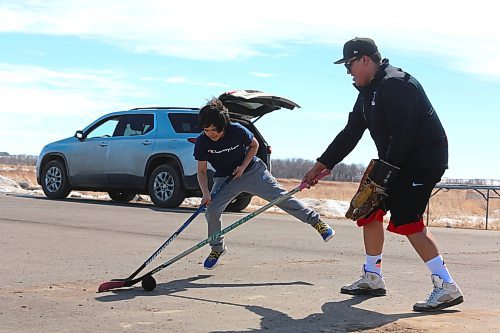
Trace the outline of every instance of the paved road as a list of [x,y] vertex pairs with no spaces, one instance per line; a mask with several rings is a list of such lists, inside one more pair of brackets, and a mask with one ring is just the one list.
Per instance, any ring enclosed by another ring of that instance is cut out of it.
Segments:
[[[262,214],[229,233],[226,239],[229,250],[221,265],[214,271],[203,270],[201,264],[208,251],[208,247],[199,250],[157,274],[158,287],[152,292],[146,292],[139,286],[113,292],[95,293],[100,283],[109,279],[128,276],[174,231],[193,213],[191,209],[159,210],[148,204],[114,205],[100,201],[70,199],[62,201],[0,194],[0,332],[269,332],[500,332],[500,232],[482,230],[432,229],[439,243],[448,265],[465,294],[465,303],[455,308],[435,314],[419,314],[411,311],[413,303],[430,292],[430,278],[426,268],[419,260],[406,239],[387,233],[384,267],[389,296],[377,298],[352,297],[338,293],[341,286],[359,276],[363,255],[361,231],[346,220],[328,220],[337,230],[336,238],[324,244],[315,230],[286,215]],[[202,215],[153,262],[152,268],[205,238],[205,222]],[[224,218],[225,226],[246,214],[226,214]]]

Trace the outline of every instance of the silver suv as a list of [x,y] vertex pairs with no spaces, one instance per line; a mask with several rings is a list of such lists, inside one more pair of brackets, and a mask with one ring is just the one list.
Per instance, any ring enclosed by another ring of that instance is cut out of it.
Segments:
[[[37,180],[48,198],[59,199],[67,197],[71,190],[79,190],[107,192],[112,200],[118,202],[128,202],[138,194],[148,194],[156,206],[166,208],[178,207],[186,197],[201,196],[197,180],[197,163],[193,156],[194,143],[201,130],[198,124],[198,108],[163,107],[149,107],[111,113],[103,116],[81,130],[77,131],[74,136],[48,144],[42,150],[38,158],[36,168]],[[282,108],[293,109],[300,106],[289,100],[254,90],[241,90],[222,94],[219,98],[228,107],[232,121],[239,122],[253,132],[260,145],[257,155],[270,167],[270,157],[271,149],[253,123],[265,114]],[[228,205],[227,211],[239,211],[247,207],[251,199],[251,195],[243,192]],[[213,170],[209,178],[211,183]]]

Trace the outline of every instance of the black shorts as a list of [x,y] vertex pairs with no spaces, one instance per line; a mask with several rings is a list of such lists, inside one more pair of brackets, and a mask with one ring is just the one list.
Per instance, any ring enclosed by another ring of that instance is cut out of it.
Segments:
[[429,199],[436,184],[440,181],[445,169],[441,168],[406,168],[401,171],[391,184],[388,191],[388,197],[386,201],[386,207],[390,212],[391,216],[390,221],[396,228],[405,225],[418,222],[422,224],[422,218],[426,208]]

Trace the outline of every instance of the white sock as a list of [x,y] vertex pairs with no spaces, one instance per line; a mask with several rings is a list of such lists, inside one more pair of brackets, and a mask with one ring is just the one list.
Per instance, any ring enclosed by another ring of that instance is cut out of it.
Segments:
[[443,256],[439,255],[438,256],[426,262],[427,267],[428,267],[432,274],[437,275],[445,282],[449,283],[453,283],[454,282],[444,262]]
[[376,273],[381,276],[381,268],[382,258],[382,254],[374,256],[366,255],[366,259],[365,270],[367,271]]

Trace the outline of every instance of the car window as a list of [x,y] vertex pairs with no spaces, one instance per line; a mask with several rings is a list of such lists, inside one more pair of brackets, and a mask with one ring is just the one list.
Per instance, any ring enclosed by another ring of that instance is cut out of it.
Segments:
[[88,140],[89,139],[94,138],[100,138],[111,137],[115,131],[119,122],[119,118],[118,117],[114,117],[106,120],[102,123],[101,123],[96,127],[92,129],[91,130],[87,135]]
[[143,135],[151,131],[154,127],[154,114],[138,114],[136,115],[128,115],[120,117],[119,122],[113,134],[113,137],[124,136],[134,136]]
[[191,114],[187,113],[169,113],[168,116],[176,133],[200,133],[202,130],[198,123],[198,114],[194,113]]

